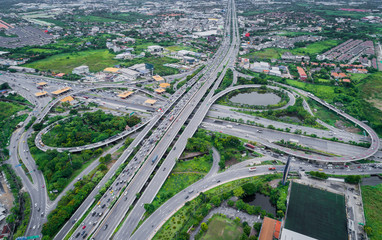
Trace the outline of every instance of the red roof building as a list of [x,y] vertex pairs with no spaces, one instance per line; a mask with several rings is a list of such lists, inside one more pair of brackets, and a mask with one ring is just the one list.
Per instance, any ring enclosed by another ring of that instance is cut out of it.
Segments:
[[300,80],[305,81],[307,79],[307,75],[303,68],[299,67],[297,67],[297,70],[299,74],[300,78]]

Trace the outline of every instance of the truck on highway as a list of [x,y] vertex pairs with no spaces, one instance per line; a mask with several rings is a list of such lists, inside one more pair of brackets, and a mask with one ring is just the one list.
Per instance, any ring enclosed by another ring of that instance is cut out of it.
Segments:
[[174,118],[174,116],[171,116],[169,120],[170,121],[172,121]]
[[227,128],[232,128],[234,126],[230,125],[226,125]]
[[244,145],[244,146],[252,149],[255,149],[255,146],[251,144],[247,143],[245,144]]
[[152,160],[152,166],[154,164],[158,157],[158,155],[156,155]]
[[248,170],[251,172],[256,171],[256,167],[250,167]]
[[274,167],[269,167],[270,172],[271,171],[275,171],[277,169]]

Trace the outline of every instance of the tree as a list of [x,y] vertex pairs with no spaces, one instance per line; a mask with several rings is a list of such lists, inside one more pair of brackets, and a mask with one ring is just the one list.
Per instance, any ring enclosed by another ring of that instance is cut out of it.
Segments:
[[255,232],[259,233],[261,228],[262,224],[261,222],[255,222],[253,226],[253,228],[257,231]]
[[208,226],[204,221],[201,225],[201,229],[204,233],[205,232],[208,230]]
[[242,188],[244,191],[246,195],[252,195],[256,193],[257,192],[257,188],[255,184],[251,183],[247,183],[243,185]]
[[372,233],[373,232],[371,227],[367,225],[365,225],[364,228],[365,233],[370,236]]
[[242,201],[241,199],[237,201],[236,204],[236,208],[239,210],[243,210],[244,209],[246,205],[243,200]]
[[146,211],[148,214],[152,214],[155,210],[155,206],[151,203],[150,204],[146,203],[145,205],[144,203],[144,207]]
[[210,201],[214,206],[220,206],[221,202],[221,200],[219,196],[217,195],[216,195],[212,197]]
[[239,187],[235,189],[234,189],[233,193],[234,191],[234,196],[241,198],[240,197],[245,193],[242,187]]
[[359,175],[350,175],[345,177],[345,182],[353,184],[358,184],[361,180],[361,176]]
[[228,200],[227,203],[230,207],[233,207],[235,203],[234,201],[230,200]]

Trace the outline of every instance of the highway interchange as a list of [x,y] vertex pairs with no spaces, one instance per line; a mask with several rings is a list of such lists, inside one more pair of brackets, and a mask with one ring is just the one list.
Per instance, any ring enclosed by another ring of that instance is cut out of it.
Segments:
[[[234,125],[234,129],[227,126],[230,122],[216,123],[214,119],[218,117],[240,117],[246,120],[255,120],[264,125],[277,124],[284,128],[292,126],[283,123],[271,122],[265,119],[257,119],[251,116],[233,115],[232,110],[213,104],[220,96],[242,86],[232,87],[214,96],[214,90],[218,88],[228,68],[233,69],[240,43],[234,0],[230,0],[226,12],[226,28],[225,36],[220,47],[213,58],[209,60],[204,69],[178,90],[168,99],[162,99],[161,110],[150,114],[150,119],[132,129],[106,141],[77,148],[57,149],[61,151],[68,150],[72,152],[95,148],[121,140],[139,128],[134,140],[56,236],[55,239],[63,239],[91,205],[96,204],[92,211],[75,230],[72,239],[88,238],[95,239],[145,239],[152,236],[169,217],[187,201],[197,196],[198,192],[206,190],[228,181],[248,176],[268,173],[267,167],[259,167],[256,173],[249,173],[246,164],[219,174],[214,170],[204,178],[170,199],[155,212],[132,234],[145,211],[143,205],[152,201],[174,166],[178,157],[182,154],[187,142],[200,125],[212,131],[217,131],[259,142],[266,146],[280,149],[289,154],[300,158],[322,162],[344,162],[367,158],[376,154],[380,147],[380,142],[375,132],[365,124],[306,92],[284,85],[289,89],[314,100],[363,128],[368,134],[371,145],[369,149],[303,136],[263,129],[261,135],[256,131],[261,128],[244,125]],[[61,196],[73,186],[74,182],[70,183],[63,193],[54,201],[48,200],[44,177],[37,167],[29,151],[27,140],[33,129],[26,130],[20,128],[13,133],[10,142],[10,159],[8,160],[22,180],[24,186],[31,196],[33,205],[31,220],[27,229],[26,235],[41,235],[41,225],[46,222],[46,214],[53,210]],[[20,74],[3,74],[0,80],[11,84],[13,89],[35,105],[25,124],[35,115],[39,123],[60,100],[66,96],[80,94],[95,89],[120,87],[133,88],[133,84],[118,85],[114,84],[82,84],[47,78],[41,78]],[[289,138],[296,138],[312,147],[329,152],[335,152],[342,157],[326,157],[301,153],[275,145],[271,141]],[[36,82],[42,80],[47,81],[55,87],[71,86],[73,90],[53,100],[51,97],[35,98]],[[99,201],[95,203],[94,198],[107,181],[112,178],[119,166],[130,157],[132,159]],[[362,137],[343,132],[336,131],[345,140],[359,141]],[[326,138],[332,133],[304,127],[298,127]],[[19,159],[25,164],[33,181],[31,182],[22,168],[18,167]],[[351,174],[360,169],[335,170],[339,174]],[[95,161],[80,175],[82,176],[99,163]],[[41,145],[36,137],[36,146],[45,151],[50,148]],[[317,170],[317,166],[305,166],[306,171]],[[117,150],[122,144],[118,144],[106,153],[111,153]],[[298,169],[304,162],[296,162],[294,168]],[[289,92],[291,101],[288,105],[293,105],[294,97]],[[379,169],[372,169],[368,173],[379,173]],[[139,149],[136,155],[132,155],[135,148]],[[193,193],[189,195],[190,189],[196,189]],[[276,170],[282,170],[283,166],[278,166]],[[120,225],[119,231],[114,230]],[[45,133],[47,128],[39,133]],[[140,198],[135,197],[139,192]],[[182,127],[185,127],[179,136]]]

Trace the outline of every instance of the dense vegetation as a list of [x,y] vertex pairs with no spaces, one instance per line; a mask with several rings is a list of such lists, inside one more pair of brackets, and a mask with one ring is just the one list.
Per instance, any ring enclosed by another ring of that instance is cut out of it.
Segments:
[[[235,203],[230,202],[229,200],[232,196],[243,197],[247,194],[254,193],[261,193],[270,196],[272,203],[276,205],[277,209],[277,213],[280,217],[284,215],[286,208],[286,199],[288,186],[280,186],[274,189],[266,183],[275,179],[281,178],[281,174],[274,174],[264,176],[247,178],[227,183],[212,189],[204,193],[200,193],[199,196],[187,203],[166,222],[154,237],[153,239],[179,239],[184,240],[189,239],[189,235],[187,232],[190,228],[194,228],[199,225],[202,221],[214,207],[220,206],[222,202],[228,200],[229,205],[234,206],[251,214],[260,214],[263,218],[265,215],[272,217],[272,215],[267,213],[262,209],[245,203],[240,199]],[[241,239],[248,239],[247,233],[244,237],[244,234]]]
[[13,132],[16,128],[17,124],[24,121],[27,117],[27,114],[18,115],[17,113],[21,111],[29,109],[25,106],[17,103],[5,102],[0,102],[0,147],[2,150],[0,153],[0,158],[3,160],[7,158],[8,156],[8,152],[9,152],[7,148],[10,138]]
[[286,80],[286,83],[292,86],[297,87],[310,92],[331,104],[335,103],[347,113],[355,117],[360,120],[366,120],[371,127],[379,134],[382,134],[382,111],[374,106],[378,106],[381,98],[379,89],[381,88],[380,79],[382,75],[381,73],[374,73],[361,80],[359,84],[350,84],[346,87],[334,86],[326,84],[313,84],[301,82],[293,80]]
[[225,167],[233,164],[237,162],[242,160],[241,154],[246,151],[240,139],[234,136],[231,136],[218,133],[209,133],[203,129],[199,129],[192,138],[189,138],[185,150],[191,152],[205,152],[209,150],[212,145],[219,151],[221,159],[220,160],[219,165],[221,169],[225,169]]
[[219,86],[215,91],[215,94],[231,86],[233,82],[233,72],[230,68],[228,69],[227,69],[226,73],[222,80],[222,81]]
[[382,184],[379,184],[375,186],[362,186],[362,195],[366,220],[366,225],[364,228],[371,240],[379,240],[382,235],[382,217],[381,213],[382,209]]
[[213,160],[211,154],[208,154],[203,156],[197,157],[191,160],[182,161],[178,160],[172,171],[170,175],[163,185],[154,199],[151,204],[145,204],[145,208],[148,216],[156,210],[156,209],[173,196],[179,192],[205,176],[209,171],[212,165]]
[[[311,115],[304,109],[303,104],[303,98],[297,98],[295,105],[289,106],[285,109],[273,110],[271,109],[267,111],[262,112],[256,111],[257,112],[239,110],[237,111],[241,112],[273,120],[278,121],[286,122],[288,123],[306,126],[318,128],[325,128],[317,123],[315,117]],[[299,119],[292,118],[296,117]]]
[[64,120],[54,127],[41,138],[46,145],[57,147],[67,147],[80,146],[101,141],[124,131],[126,126],[132,127],[140,122],[140,118],[135,115],[131,116],[114,116],[111,114],[106,114],[101,110],[94,112],[87,112],[80,116],[75,116],[66,120]]
[[4,173],[9,185],[14,198],[13,206],[10,210],[10,214],[7,216],[6,221],[9,225],[10,229],[14,229],[15,237],[23,236],[29,223],[30,218],[30,214],[31,202],[30,197],[28,193],[22,193],[21,190],[23,187],[20,177],[19,178],[9,164],[3,164],[0,168],[0,170]]
[[83,179],[74,184],[75,188],[67,192],[58,203],[57,207],[48,215],[48,221],[43,226],[42,232],[44,236],[43,239],[52,239],[55,235],[75,211],[82,203],[106,173],[108,168],[105,165],[101,164],[94,170],[88,175],[83,177]]
[[47,188],[49,197],[56,197],[76,175],[80,173],[90,162],[98,157],[103,151],[102,149],[90,150],[85,150],[80,153],[75,153],[71,154],[66,152],[58,152],[55,150],[49,150],[45,152],[42,151],[35,146],[34,139],[37,134],[33,134],[28,140],[28,144],[30,149],[30,152],[35,160],[39,170],[43,172],[47,184],[46,188]]

